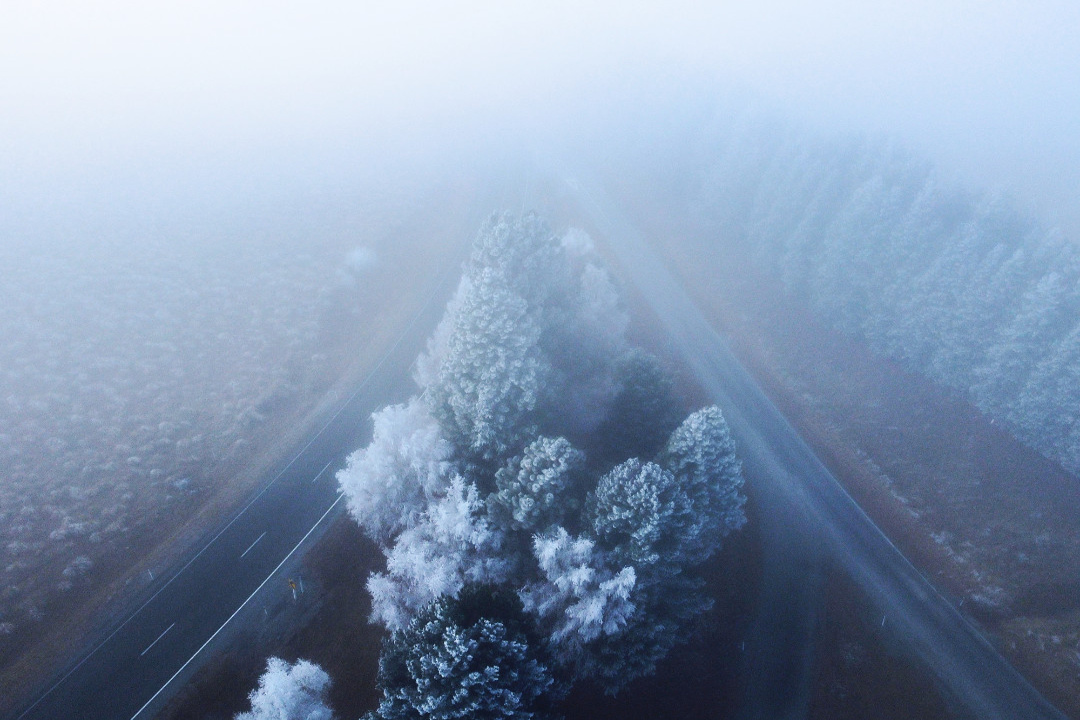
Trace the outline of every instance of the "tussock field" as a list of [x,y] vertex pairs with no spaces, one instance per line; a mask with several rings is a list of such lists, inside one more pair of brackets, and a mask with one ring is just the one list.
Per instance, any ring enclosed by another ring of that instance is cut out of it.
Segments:
[[0,330],[0,474],[0,664],[4,686],[28,690],[26,676],[41,677],[57,656],[73,651],[96,622],[90,614],[151,584],[200,532],[245,496],[267,467],[321,414],[340,386],[358,373],[409,308],[417,286],[438,271],[439,253],[415,251],[425,237],[415,229],[418,207],[450,196],[432,183],[416,181],[410,186],[335,201],[314,220],[309,198],[278,208],[260,206],[237,211],[228,223],[178,244],[166,228],[140,242],[108,236],[98,246],[90,241],[5,247]]

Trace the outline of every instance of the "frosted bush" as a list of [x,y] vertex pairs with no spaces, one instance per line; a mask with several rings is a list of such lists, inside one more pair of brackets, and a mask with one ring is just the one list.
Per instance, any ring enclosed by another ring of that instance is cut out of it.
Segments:
[[317,664],[304,660],[299,660],[291,665],[280,658],[272,657],[268,660],[266,670],[259,680],[259,686],[248,695],[252,710],[235,715],[235,720],[331,720],[333,714],[326,701],[331,681],[327,673]]

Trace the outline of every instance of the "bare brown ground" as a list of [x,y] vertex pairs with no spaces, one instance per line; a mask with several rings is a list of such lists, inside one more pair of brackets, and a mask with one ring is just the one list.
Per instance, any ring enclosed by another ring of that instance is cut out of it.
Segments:
[[864,344],[822,326],[807,309],[786,298],[778,283],[749,267],[747,261],[680,217],[666,212],[664,200],[654,201],[638,188],[623,187],[639,226],[656,242],[706,315],[726,334],[738,356],[838,479],[886,534],[921,571],[989,633],[990,638],[1042,693],[1072,717],[1080,717],[1080,482],[1053,463],[1025,447],[962,398],[869,351]]
[[889,640],[883,636],[876,612],[872,611],[856,587],[843,575],[831,572],[826,581],[824,617],[819,621],[813,683],[808,720],[860,720],[871,717],[881,720],[946,720],[952,716],[930,677],[909,659],[891,650]]

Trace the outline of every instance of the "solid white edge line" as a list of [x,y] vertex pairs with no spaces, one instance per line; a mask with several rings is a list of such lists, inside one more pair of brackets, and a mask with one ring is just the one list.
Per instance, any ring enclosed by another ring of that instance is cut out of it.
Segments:
[[140,653],[140,657],[144,656],[144,655],[174,627],[176,623],[174,622],[164,631],[145,649]]
[[186,668],[214,639],[270,580],[292,556],[296,551],[329,514],[340,501],[343,495],[339,493],[336,499],[313,526],[275,568],[229,617],[164,684],[130,719],[135,720]]
[[265,530],[240,556],[241,559],[246,556],[249,551],[254,548],[257,543],[267,534]]

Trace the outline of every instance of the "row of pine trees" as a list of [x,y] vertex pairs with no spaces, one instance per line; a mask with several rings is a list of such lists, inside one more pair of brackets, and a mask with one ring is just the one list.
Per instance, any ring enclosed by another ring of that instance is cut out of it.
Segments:
[[987,415],[1005,422],[1018,438],[1075,473],[1080,466],[1080,248],[1057,230],[1042,227],[1002,198],[959,191],[941,183],[932,167],[890,144],[857,137],[823,137],[753,112],[726,113],[704,136],[696,154],[700,161],[694,210],[720,237],[742,243],[758,263],[782,278],[788,290],[833,325],[935,381],[962,393]]

